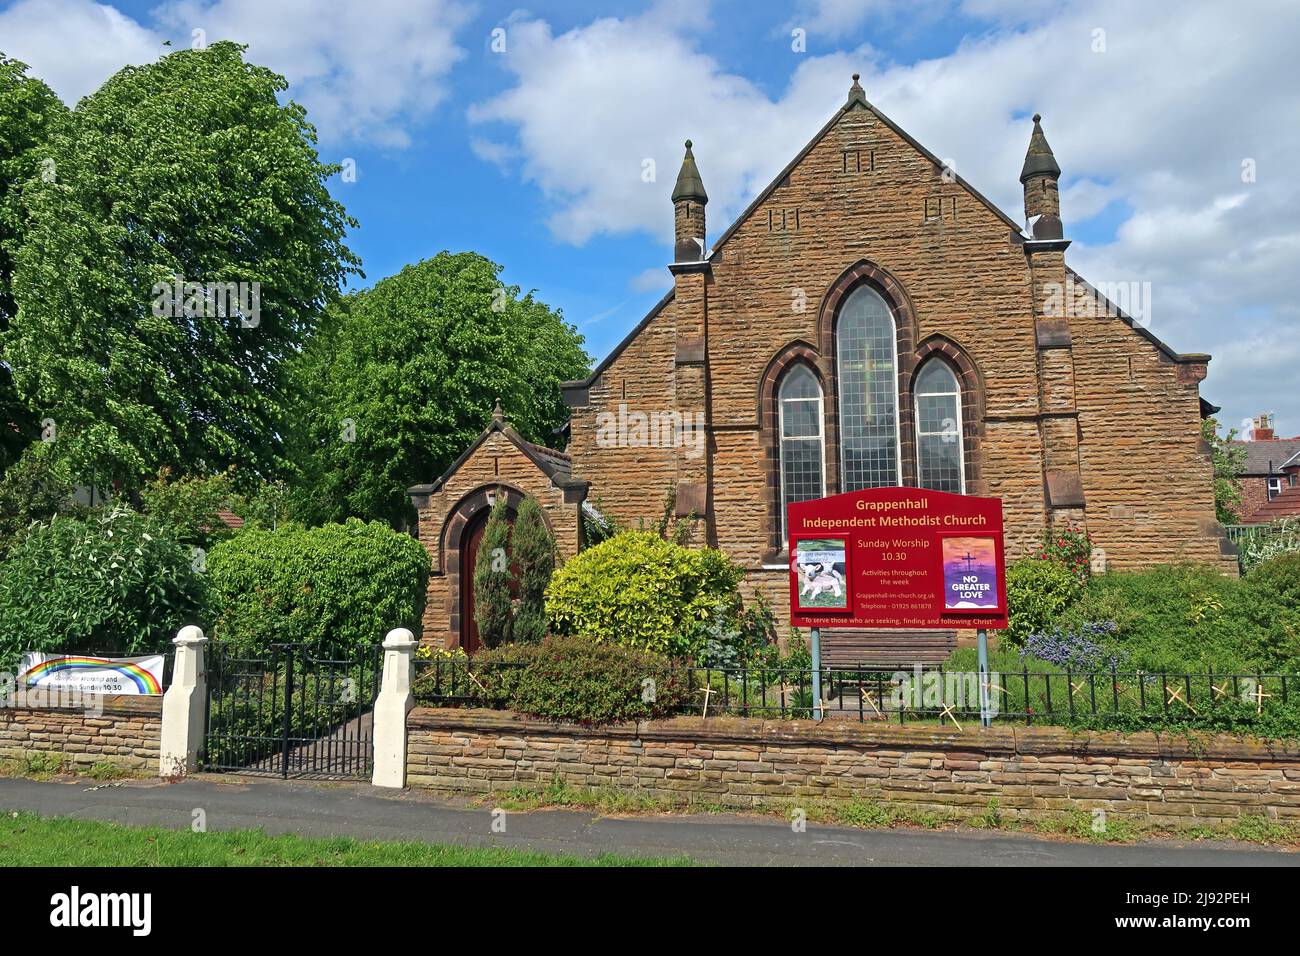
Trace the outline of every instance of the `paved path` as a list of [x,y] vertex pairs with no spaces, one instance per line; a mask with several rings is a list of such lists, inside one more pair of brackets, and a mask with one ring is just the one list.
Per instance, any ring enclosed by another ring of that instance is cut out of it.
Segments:
[[268,832],[383,840],[410,839],[449,844],[504,847],[591,856],[604,852],[649,856],[688,856],[696,861],[729,865],[1088,866],[1298,866],[1300,853],[1262,849],[1245,844],[1155,841],[1138,845],[1116,846],[1057,841],[1027,835],[972,831],[868,830],[812,825],[801,835],[774,818],[721,815],[600,817],[587,812],[554,810],[509,813],[505,833],[491,833],[491,810],[456,805],[422,793],[379,790],[363,784],[288,782],[205,775],[175,785],[134,781],[116,785],[95,785],[93,781],[59,782],[0,779],[0,810],[24,809],[46,814],[188,829],[195,807],[205,810],[209,830],[261,828]]

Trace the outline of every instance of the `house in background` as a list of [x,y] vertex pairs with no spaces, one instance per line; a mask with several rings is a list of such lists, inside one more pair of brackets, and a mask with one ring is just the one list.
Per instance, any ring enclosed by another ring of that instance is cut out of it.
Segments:
[[[1208,562],[1236,574],[1235,549],[1215,517],[1212,454],[1200,431],[1207,406],[1198,393],[1211,356],[1176,352],[1116,303],[1122,283],[1091,285],[1069,267],[1057,186],[1061,172],[1036,114],[1022,169],[1024,219],[1008,216],[868,101],[855,76],[845,103],[727,230],[710,243],[706,230],[707,191],[690,140],[671,197],[674,227],[673,288],[588,377],[562,386],[571,413],[565,450],[534,447],[516,435],[503,412],[445,475],[408,490],[419,515],[418,536],[432,557],[423,639],[472,649],[473,590],[468,583],[486,510],[494,500],[536,496],[566,558],[581,548],[581,508],[593,506],[625,525],[656,521],[671,490],[679,517],[695,522],[692,541],[720,548],[744,567],[746,596],[764,595],[780,620],[788,620],[789,587],[784,514],[789,503],[867,488],[904,486],[1002,498],[1009,558],[1032,553],[1047,528],[1086,527],[1111,568],[1132,568],[1180,560]],[[836,632],[823,639],[823,657],[830,662],[943,660],[956,641],[955,633]],[[1148,480],[1154,472],[1177,477],[1159,488]]]
[[1234,443],[1246,451],[1246,463],[1238,477],[1242,490],[1241,518],[1243,524],[1264,524],[1283,518],[1300,516],[1300,438],[1280,438],[1275,435],[1273,415],[1265,414],[1256,418],[1241,440]]

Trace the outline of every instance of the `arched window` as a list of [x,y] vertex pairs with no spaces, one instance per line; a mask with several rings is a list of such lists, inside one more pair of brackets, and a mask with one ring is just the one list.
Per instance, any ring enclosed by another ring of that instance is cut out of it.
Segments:
[[841,453],[841,492],[901,484],[899,432],[896,328],[890,308],[881,296],[869,286],[861,285],[848,296],[840,310],[835,331],[839,400],[839,433]]
[[950,366],[940,358],[932,358],[924,364],[916,378],[914,387],[918,464],[918,487],[964,494],[965,470],[964,463],[961,394],[957,378]]
[[823,395],[818,379],[806,365],[800,363],[792,366],[782,377],[778,391],[780,439],[781,498],[780,505],[782,536],[785,538],[786,504],[825,496],[824,465]]

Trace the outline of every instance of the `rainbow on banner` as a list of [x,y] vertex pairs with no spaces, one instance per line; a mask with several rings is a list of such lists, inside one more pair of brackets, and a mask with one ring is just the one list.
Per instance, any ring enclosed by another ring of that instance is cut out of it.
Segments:
[[119,659],[83,656],[50,656],[40,653],[24,654],[19,679],[25,687],[76,687],[83,690],[116,694],[157,695],[162,693],[161,681],[164,659],[162,655]]

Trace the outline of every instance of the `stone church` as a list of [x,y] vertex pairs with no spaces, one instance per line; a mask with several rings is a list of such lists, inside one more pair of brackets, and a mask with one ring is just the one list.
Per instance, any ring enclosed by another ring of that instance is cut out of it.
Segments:
[[[707,193],[689,141],[672,196],[675,226],[673,288],[587,378],[562,386],[571,413],[564,452],[526,443],[498,409],[486,431],[440,479],[409,490],[419,514],[418,534],[433,558],[424,629],[426,641],[475,649],[470,578],[487,510],[497,496],[538,498],[566,558],[580,548],[583,507],[631,523],[657,520],[671,488],[677,514],[696,521],[695,541],[719,547],[747,569],[746,588],[764,595],[782,623],[789,618],[783,513],[787,503],[881,485],[921,487],[1003,499],[1009,560],[1032,550],[1048,526],[1085,526],[1108,567],[1124,569],[1181,559],[1212,563],[1235,574],[1233,550],[1215,519],[1211,460],[1199,428],[1210,407],[1198,395],[1210,356],[1175,352],[1069,268],[1058,194],[1059,167],[1036,115],[1022,170],[1025,224],[1006,215],[868,101],[855,75],[846,102],[737,219],[711,243],[706,230]],[[829,659],[913,660],[945,655],[953,634],[834,634],[823,639]]]

